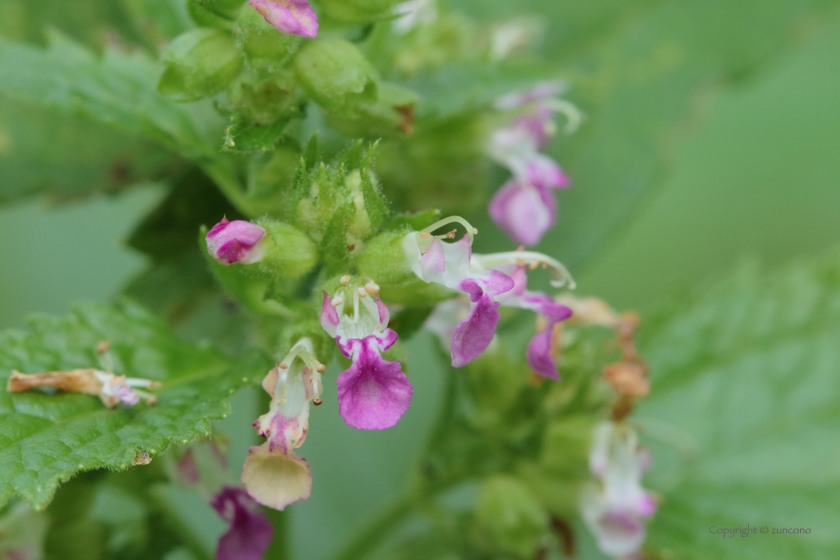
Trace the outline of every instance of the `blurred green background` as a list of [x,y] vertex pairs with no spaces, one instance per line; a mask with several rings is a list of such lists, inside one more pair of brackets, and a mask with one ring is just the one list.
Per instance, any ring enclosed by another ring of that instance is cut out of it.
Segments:
[[[674,156],[665,182],[650,193],[609,245],[595,257],[574,270],[582,293],[601,296],[620,308],[652,309],[662,294],[704,284],[744,258],[757,258],[773,266],[836,244],[840,234],[840,157],[836,156],[840,145],[840,17],[835,17],[733,88],[707,99],[697,122],[673,149]],[[131,192],[50,208],[37,201],[9,205],[0,210],[0,263],[0,327],[21,326],[26,315],[33,312],[63,313],[74,299],[106,301],[144,266],[144,258],[125,247],[121,242],[143,215],[153,208],[164,192],[161,187],[149,185]],[[334,394],[327,393],[324,407],[314,412],[304,455],[310,461],[317,483],[311,499],[292,508],[294,557],[320,558],[399,492],[440,396],[440,368],[416,359],[409,372],[417,390],[412,408],[398,427],[381,434],[346,429],[336,411]],[[236,397],[234,414],[223,426],[234,436],[234,464],[240,464],[252,436],[250,425],[254,392]],[[430,337],[423,335],[412,341],[413,357],[429,355]],[[202,520],[214,519],[208,507],[196,501],[192,506],[205,508]],[[561,194],[561,217],[566,212]],[[219,522],[211,530],[223,530]]]

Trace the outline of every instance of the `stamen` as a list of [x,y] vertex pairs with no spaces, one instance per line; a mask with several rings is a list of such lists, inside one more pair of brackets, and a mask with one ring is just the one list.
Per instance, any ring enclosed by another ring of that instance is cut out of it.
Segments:
[[127,378],[123,379],[125,383],[131,387],[142,387],[150,389],[159,389],[163,387],[163,383],[153,380],[138,378]]
[[337,294],[331,301],[331,306],[336,307],[344,303],[344,300],[342,296]]
[[319,362],[318,362],[316,367],[316,371],[320,372],[318,373],[322,373],[326,370],[326,366],[323,364]]
[[425,239],[428,237],[423,237],[424,232],[430,234],[434,231],[444,226],[453,222],[461,224],[465,228],[470,240],[470,244],[472,244],[474,237],[479,231],[463,218],[459,216],[451,216],[440,220],[425,228],[420,233],[421,237]]
[[100,355],[104,354],[109,348],[110,346],[110,342],[108,341],[99,341],[97,345],[96,352]]
[[348,285],[351,279],[352,278],[348,275],[345,275],[341,277],[340,282],[343,285]]
[[323,401],[321,399],[317,398],[316,398],[314,399],[313,400],[313,405],[315,406],[319,406],[321,405]]
[[285,369],[284,370],[288,368],[289,367],[288,364],[284,363],[281,363],[277,366],[281,369]]
[[552,269],[550,283],[555,288],[566,286],[570,289],[576,288],[575,281],[567,269],[559,261],[541,253],[529,251],[510,251],[512,252],[497,253],[482,255],[473,253],[471,262],[486,270],[492,269],[515,262],[518,267],[526,264],[541,263],[544,267]]
[[583,119],[583,114],[575,105],[563,99],[553,98],[544,102],[547,107],[562,114],[566,117],[567,121],[566,125],[563,128],[564,133],[570,134],[576,131]]
[[365,284],[364,288],[367,293],[371,295],[376,295],[378,294],[380,290],[380,286],[373,282],[369,282]]
[[457,229],[454,229],[444,235],[449,239],[454,239],[457,232]]
[[367,297],[368,294],[365,288],[363,287],[359,287],[357,291],[360,298],[364,298]]
[[423,239],[427,239],[432,235],[428,232],[422,232],[419,236]]
[[533,271],[534,270],[540,265],[540,262],[538,261],[533,261],[529,266],[529,270]]

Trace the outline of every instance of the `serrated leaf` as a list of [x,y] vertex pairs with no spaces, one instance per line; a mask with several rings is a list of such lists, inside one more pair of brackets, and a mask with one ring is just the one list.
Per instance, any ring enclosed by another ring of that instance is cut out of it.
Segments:
[[[670,444],[653,443],[657,461],[649,481],[665,494],[665,502],[655,518],[650,537],[651,547],[670,549],[680,557],[693,559],[836,558],[840,551],[840,541],[834,529],[840,521],[835,508],[840,471],[835,453],[840,443],[840,379],[837,375],[840,355],[840,257],[836,253],[811,265],[799,264],[769,276],[754,267],[743,269],[731,278],[668,311],[645,332],[641,350],[651,363],[653,391],[641,404],[637,417],[652,438],[662,437]],[[709,529],[747,527],[810,528],[811,534],[749,534],[747,538],[724,538]]]
[[86,305],[77,307],[70,316],[62,318],[38,317],[32,320],[28,331],[10,331],[0,334],[0,381],[5,382],[12,369],[28,372],[55,371],[98,366],[96,347],[100,340],[109,340],[118,373],[162,381],[165,386],[157,392],[159,402],[152,406],[142,404],[129,408],[108,409],[94,396],[70,393],[49,395],[41,392],[3,393],[0,402],[0,503],[17,494],[39,509],[49,502],[59,484],[79,472],[100,468],[127,469],[139,453],[148,453],[152,458],[173,443],[185,443],[210,433],[210,420],[224,417],[229,411],[228,397],[246,384],[254,382],[268,365],[262,355],[253,354],[233,365],[211,348],[189,345],[175,338],[160,321],[133,304],[123,303],[118,306]]

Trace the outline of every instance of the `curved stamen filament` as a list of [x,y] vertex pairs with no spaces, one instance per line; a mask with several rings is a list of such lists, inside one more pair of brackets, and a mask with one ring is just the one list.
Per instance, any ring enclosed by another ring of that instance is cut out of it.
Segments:
[[567,286],[571,289],[575,288],[576,284],[572,276],[565,266],[555,259],[541,253],[530,251],[512,251],[510,252],[496,253],[485,255],[474,254],[473,259],[486,269],[491,269],[500,266],[512,264],[523,265],[538,265],[545,262],[551,269],[551,285],[556,288]]
[[438,221],[423,229],[420,233],[421,235],[425,233],[430,233],[450,223],[460,223],[466,230],[468,236],[469,234],[470,244],[472,244],[474,237],[479,231],[470,224],[470,223],[460,216],[449,216]]
[[583,120],[583,114],[575,105],[563,99],[555,98],[544,101],[546,106],[553,110],[563,114],[566,118],[567,122],[563,128],[564,133],[569,134],[575,132]]

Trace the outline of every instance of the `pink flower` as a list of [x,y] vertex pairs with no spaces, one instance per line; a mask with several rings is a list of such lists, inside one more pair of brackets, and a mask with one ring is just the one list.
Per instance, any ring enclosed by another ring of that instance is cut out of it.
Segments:
[[273,527],[264,513],[260,512],[257,504],[244,489],[226,486],[212,499],[211,504],[218,513],[229,525],[227,532],[219,539],[216,560],[260,560],[270,544],[274,532]]
[[460,321],[454,331],[452,339],[452,366],[462,367],[483,353],[492,341],[500,317],[496,297],[512,289],[515,283],[509,276],[496,270],[476,271],[471,268],[471,239],[467,234],[455,243],[445,243],[435,236],[422,237],[416,233],[410,233],[403,239],[403,245],[415,274],[423,281],[437,283],[468,295],[470,300],[470,311],[466,318]]
[[224,218],[206,234],[206,241],[209,253],[216,260],[222,264],[227,265],[235,263],[252,264],[260,261],[263,255],[263,245],[261,241],[266,237],[266,231],[261,227],[246,221],[237,220],[232,222]]
[[312,479],[309,463],[294,451],[304,443],[308,431],[309,403],[320,404],[319,397],[322,391],[321,372],[325,367],[314,358],[311,340],[304,338],[297,343],[279,365],[270,371],[263,382],[263,387],[272,397],[269,413],[261,416],[254,424],[260,436],[265,437],[267,441],[261,445],[251,447],[242,471],[241,478],[249,494],[259,503],[279,510],[296,501],[308,498],[311,493]]
[[490,201],[488,209],[491,217],[498,226],[515,242],[527,246],[537,245],[546,232],[557,222],[557,201],[548,188],[542,188],[523,182],[510,181],[503,186]]
[[[392,347],[398,339],[398,334],[388,328],[389,313],[387,308],[377,295],[369,296],[366,288],[372,292],[378,291],[372,283],[355,288],[348,282],[345,288],[339,289],[332,299],[325,291],[321,316],[322,327],[335,339],[343,355],[352,360],[352,366],[337,377],[339,412],[348,425],[357,429],[380,430],[393,427],[408,409],[413,396],[413,388],[401,368],[399,362],[391,362],[382,358],[381,353]],[[352,316],[345,314],[346,301],[352,297],[353,311]]]
[[638,551],[644,541],[646,534],[644,519],[654,514],[657,508],[656,500],[641,486],[641,476],[649,461],[649,455],[638,446],[635,433],[626,425],[604,422],[595,427],[593,445],[589,456],[590,469],[600,482],[590,485],[583,493],[581,508],[584,520],[596,539],[599,548],[608,555],[625,557]]
[[307,0],[249,0],[249,5],[258,11],[268,23],[283,33],[292,34],[310,38],[314,38],[318,31],[318,23],[316,14]]

